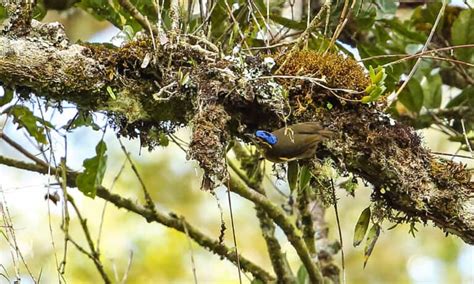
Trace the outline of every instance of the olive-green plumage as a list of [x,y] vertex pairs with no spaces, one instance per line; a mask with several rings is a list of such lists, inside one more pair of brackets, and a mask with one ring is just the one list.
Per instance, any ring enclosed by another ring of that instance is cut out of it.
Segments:
[[301,159],[310,158],[314,156],[320,142],[333,136],[334,132],[324,128],[318,122],[305,122],[291,125],[285,128],[279,129],[271,133],[277,138],[276,143],[272,145],[263,139],[257,137],[256,140],[262,150],[263,156],[270,161],[278,163]]

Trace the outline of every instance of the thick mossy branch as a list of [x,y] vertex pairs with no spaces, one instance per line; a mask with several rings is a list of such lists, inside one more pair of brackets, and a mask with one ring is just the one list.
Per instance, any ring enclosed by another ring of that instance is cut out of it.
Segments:
[[[375,188],[373,195],[374,200],[385,204],[386,208],[398,210],[406,214],[405,221],[412,221],[421,220],[425,222],[429,220],[446,232],[460,236],[466,243],[474,244],[474,184],[471,180],[471,174],[463,165],[449,161],[437,159],[431,155],[429,151],[422,146],[421,139],[413,128],[397,123],[381,113],[365,108],[352,111],[337,111],[329,112],[325,118],[341,131],[340,138],[326,144],[334,159],[341,162],[340,168],[357,174],[372,183]],[[397,219],[389,214],[388,218]]]
[[[432,221],[444,231],[458,235],[467,243],[474,244],[474,187],[468,171],[458,164],[435,159],[421,144],[421,140],[413,129],[391,120],[380,111],[384,105],[383,99],[372,106],[356,101],[364,95],[362,91],[369,82],[365,73],[353,60],[333,54],[322,55],[307,51],[294,53],[283,68],[277,68],[283,53],[275,57],[276,66],[272,66],[272,59],[246,56],[223,57],[192,37],[181,36],[180,41],[154,46],[148,37],[139,38],[119,48],[100,45],[71,45],[63,38],[60,26],[42,25],[33,21],[33,30],[28,38],[0,36],[0,82],[19,91],[26,90],[50,100],[69,101],[88,111],[101,111],[109,115],[112,124],[119,134],[132,138],[139,137],[144,145],[152,147],[160,144],[160,137],[184,125],[193,125],[193,139],[189,154],[200,162],[209,177],[220,178],[223,168],[223,155],[226,145],[233,136],[240,137],[257,129],[272,129],[296,122],[316,121],[338,133],[336,138],[326,143],[324,153],[334,159],[341,172],[350,171],[359,175],[374,185],[374,200],[381,202],[389,209],[396,209],[406,214],[408,220]],[[279,70],[279,74],[273,75],[273,70]]]

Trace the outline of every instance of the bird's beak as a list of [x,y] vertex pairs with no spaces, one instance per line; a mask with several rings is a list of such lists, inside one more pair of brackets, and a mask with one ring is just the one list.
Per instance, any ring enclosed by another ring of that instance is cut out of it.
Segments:
[[245,136],[247,138],[253,143],[257,145],[257,141],[254,135],[249,133],[246,133],[242,135]]

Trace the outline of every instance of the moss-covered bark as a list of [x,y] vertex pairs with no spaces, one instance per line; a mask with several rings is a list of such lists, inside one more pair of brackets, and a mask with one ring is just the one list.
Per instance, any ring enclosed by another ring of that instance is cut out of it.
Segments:
[[[194,125],[194,131],[190,156],[198,160],[206,171],[208,178],[221,178],[224,171],[223,155],[226,145],[232,137],[246,138],[242,135],[257,129],[272,129],[288,123],[316,120],[337,133],[337,137],[326,143],[324,154],[334,159],[336,165],[341,172],[351,171],[374,185],[373,200],[383,204],[389,210],[399,210],[406,215],[405,221],[430,220],[444,231],[458,235],[467,243],[474,244],[474,187],[469,174],[461,165],[436,159],[422,145],[421,140],[412,128],[393,121],[383,113],[384,104],[383,99],[372,106],[359,102],[369,81],[361,68],[353,61],[334,54],[321,55],[314,52],[297,52],[282,62],[283,53],[270,58],[254,57],[242,55],[222,57],[211,48],[194,38],[183,36],[178,41],[154,46],[148,37],[139,38],[119,48],[82,44],[70,44],[62,38],[50,35],[62,35],[61,26],[44,26],[33,22],[33,28],[38,30],[27,37],[0,36],[0,81],[6,86],[20,90],[28,90],[46,99],[71,102],[88,111],[102,111],[109,115],[113,125],[119,134],[132,138],[139,136],[144,145],[152,147],[160,143],[160,135],[169,133],[184,125]],[[389,213],[386,217],[396,218]]]

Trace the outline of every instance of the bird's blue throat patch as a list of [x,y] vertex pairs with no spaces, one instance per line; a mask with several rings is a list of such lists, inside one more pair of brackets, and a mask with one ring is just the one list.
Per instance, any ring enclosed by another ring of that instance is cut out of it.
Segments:
[[255,132],[255,136],[258,138],[262,139],[265,142],[273,146],[274,145],[276,144],[278,140],[276,136],[273,134],[269,132],[261,130],[259,130]]

